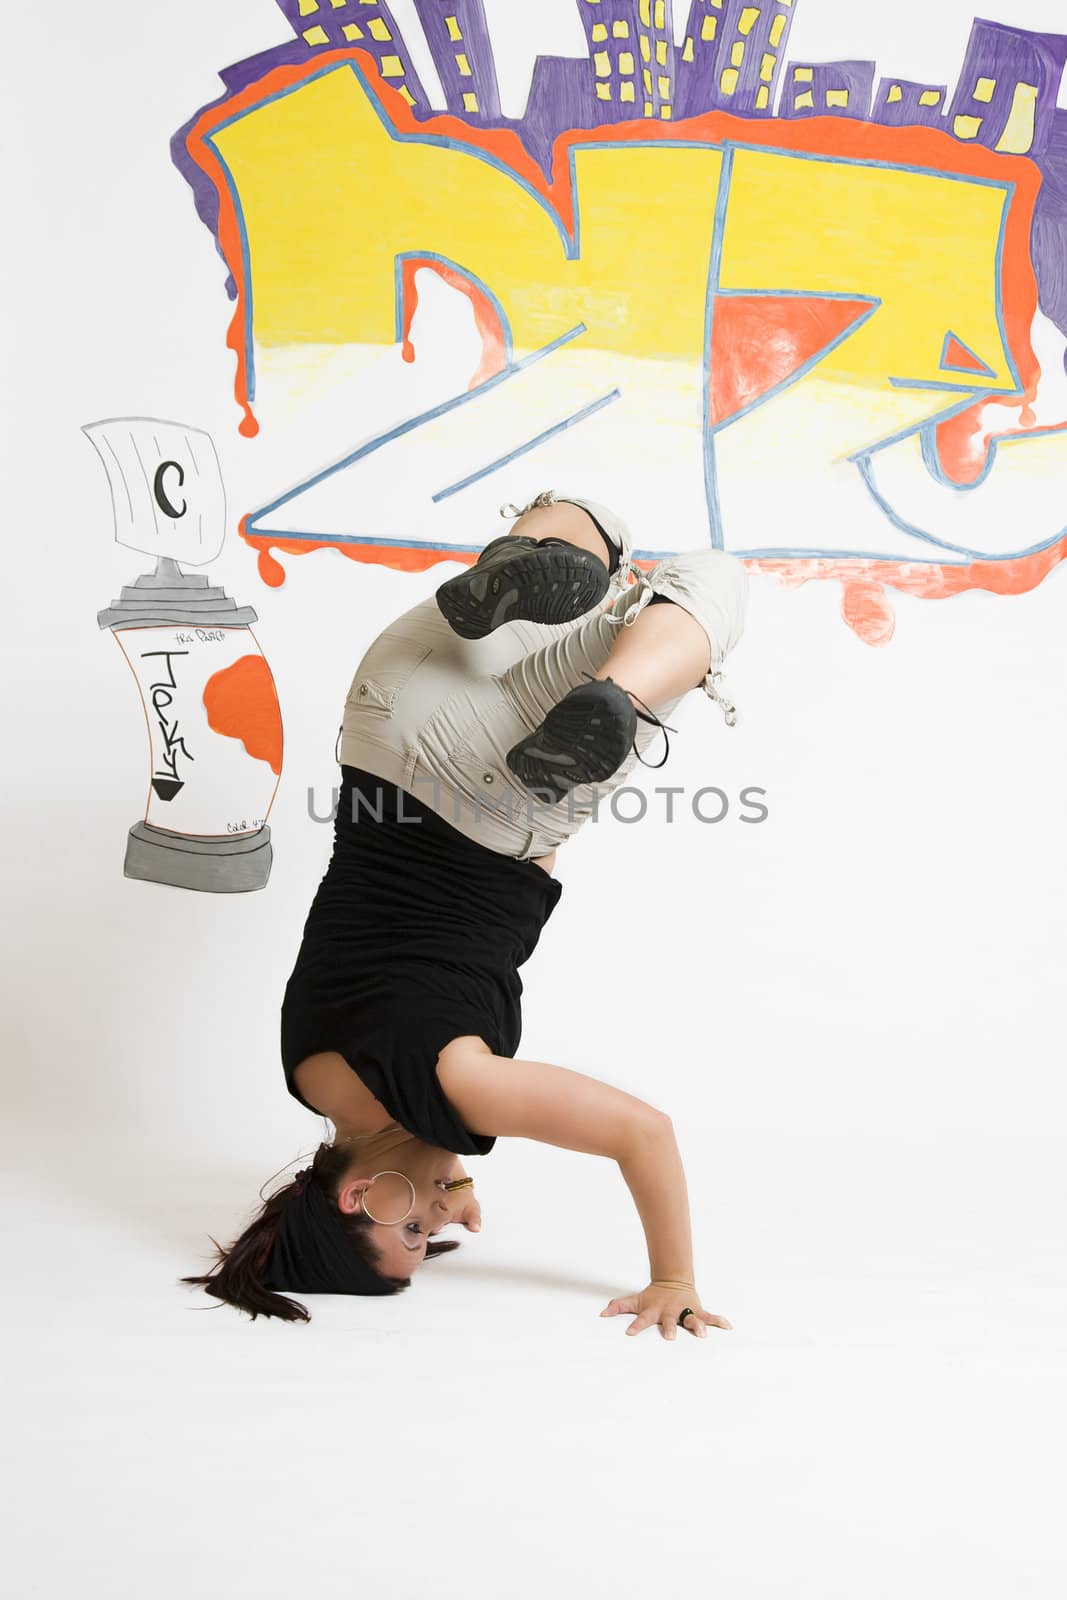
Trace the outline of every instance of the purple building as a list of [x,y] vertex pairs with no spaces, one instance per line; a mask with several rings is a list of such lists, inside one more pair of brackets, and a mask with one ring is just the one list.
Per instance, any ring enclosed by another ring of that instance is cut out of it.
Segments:
[[[1062,267],[1067,258],[1067,110],[1057,109],[1053,115],[1040,160],[1043,182],[1039,193],[1031,243],[1031,253],[1036,269],[1042,311],[1067,338],[1067,276]],[[1067,353],[1063,363],[1067,370]]]
[[1031,32],[979,19],[974,24],[962,73],[949,113],[948,128],[959,140],[973,140],[1005,153],[1040,155],[1048,145],[1053,133],[1059,88],[1067,58],[1067,36]]
[[415,8],[428,43],[445,96],[448,111],[458,116],[497,121],[501,114],[499,90],[493,51],[482,0],[414,0]]
[[779,108],[779,116],[786,119],[833,115],[866,121],[870,112],[875,72],[875,63],[860,61],[839,61],[827,63],[790,64],[787,83],[783,91]]
[[947,85],[931,85],[898,78],[883,78],[878,87],[872,120],[887,126],[940,125],[948,98]]
[[547,174],[551,175],[552,148],[556,138],[565,131],[591,129],[597,121],[592,64],[588,59],[538,56],[534,66],[531,87],[524,116],[517,127],[525,145]]
[[636,117],[670,120],[675,116],[675,49],[673,33],[673,0],[577,0],[593,67],[592,90],[596,124],[630,120]]
[[678,91],[680,115],[691,116],[714,108],[745,116],[771,116],[784,53],[795,10],[791,0],[692,0],[678,65]]
[[429,100],[415,70],[402,35],[385,0],[276,0],[294,30],[309,55],[325,50],[354,46],[372,53],[385,83],[398,91],[413,109],[423,114],[429,110]]

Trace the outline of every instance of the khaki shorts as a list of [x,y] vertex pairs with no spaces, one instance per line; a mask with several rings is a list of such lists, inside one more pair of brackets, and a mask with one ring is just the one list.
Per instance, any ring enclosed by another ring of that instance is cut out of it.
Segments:
[[[365,769],[409,791],[460,831],[498,853],[525,860],[544,856],[569,839],[607,796],[626,779],[639,758],[634,752],[606,784],[578,787],[554,806],[530,796],[506,766],[506,753],[541,724],[551,707],[602,668],[623,626],[633,621],[655,593],[677,602],[703,625],[712,647],[712,668],[706,692],[726,705],[717,674],[743,631],[749,581],[743,563],[724,552],[708,549],[664,560],[612,602],[578,620],[557,626],[513,621],[482,640],[464,641],[451,631],[432,596],[399,618],[375,640],[359,665],[347,698],[337,754],[341,764]],[[660,735],[653,726],[638,722],[637,751],[641,753]],[[666,718],[678,701],[653,708]]]

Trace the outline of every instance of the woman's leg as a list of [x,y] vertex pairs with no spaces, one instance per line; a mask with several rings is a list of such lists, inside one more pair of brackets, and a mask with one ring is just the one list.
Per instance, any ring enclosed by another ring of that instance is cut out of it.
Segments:
[[674,702],[689,689],[701,687],[712,668],[712,647],[704,627],[696,618],[675,602],[657,595],[667,603],[652,603],[643,609],[633,626],[621,629],[614,645],[595,677],[599,681],[611,680],[628,693],[639,707],[659,708]]

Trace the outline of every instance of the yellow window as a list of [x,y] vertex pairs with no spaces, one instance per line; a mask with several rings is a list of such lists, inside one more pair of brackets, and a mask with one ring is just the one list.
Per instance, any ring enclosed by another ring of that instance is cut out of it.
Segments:
[[358,25],[353,23],[349,23],[342,26],[342,32],[345,39],[351,42],[364,38],[363,29]]
[[475,113],[479,112],[479,104],[477,94],[473,92],[465,92],[463,96],[463,102],[464,110],[468,112]]
[[651,72],[646,68],[643,72],[643,82],[645,91],[647,95],[651,95],[653,91],[652,78]]
[[954,132],[957,137],[963,140],[975,139],[983,124],[983,119],[979,117],[959,115],[954,120]]
[[382,74],[385,78],[403,77],[404,73],[404,67],[401,58],[397,55],[385,55],[380,58],[380,67]]
[[683,62],[692,63],[694,60],[695,52],[694,41],[691,35],[686,39],[682,55]]
[[347,3],[347,0],[331,0],[331,4],[334,9],[344,9]]
[[973,97],[977,101],[984,103],[991,103],[996,87],[997,79],[986,77],[980,77],[976,86]]
[[709,15],[704,17],[702,22],[701,37],[703,41],[710,41],[715,39],[717,31],[718,19],[713,16]]
[[599,77],[609,77],[611,71],[609,55],[606,51],[595,52],[594,59],[595,74]]
[[757,110],[764,110],[768,108],[770,100],[770,92],[768,86],[764,85],[758,89],[755,104]]
[[666,41],[661,40],[656,42],[656,60],[659,65],[667,66],[668,58],[668,47]]
[[600,42],[605,41],[608,37],[608,30],[606,25],[602,23],[595,23],[592,28],[591,37],[594,42]]
[[748,36],[761,15],[759,7],[750,6],[744,8],[739,19],[738,26],[739,32],[744,36]]
[[462,32],[456,16],[447,16],[445,20],[449,38],[453,42],[458,42],[462,41]]
[[768,52],[762,56],[760,72],[761,81],[767,85],[773,81],[777,60],[777,56],[773,53]]
[[736,41],[731,48],[731,65],[735,67],[740,67],[743,63],[745,52],[745,45],[743,41]]
[[887,96],[887,103],[897,103],[902,101],[903,97],[902,87],[899,85],[892,85],[889,90]]
[[811,83],[813,80],[813,68],[809,67],[795,67],[793,75],[794,83]]
[[598,83],[596,86],[596,95],[599,100],[606,101],[611,101],[611,90],[610,85],[603,83]]
[[664,120],[670,120],[672,117],[672,108],[670,104],[666,104],[660,107],[660,117]]
[[368,31],[373,39],[383,42],[391,41],[392,35],[386,23],[381,18],[375,18],[368,23]]
[[624,82],[620,88],[620,100],[624,102],[634,102],[636,97],[635,94],[635,86],[633,82]]
[[651,47],[649,39],[647,35],[642,34],[640,37],[640,47],[642,59],[647,63],[651,61]]
[[626,76],[630,76],[634,74],[635,70],[635,60],[634,55],[630,52],[621,52],[618,58],[618,70],[621,75]]
[[630,26],[628,21],[624,19],[615,21],[612,26],[612,33],[614,38],[628,39],[630,36]]
[[735,93],[738,85],[739,75],[737,70],[733,68],[728,68],[723,71],[720,81],[720,88],[723,95],[729,97]]
[[770,32],[769,41],[776,50],[781,43],[787,26],[787,19],[783,14],[779,14],[773,21]]
[[671,91],[671,80],[669,76],[664,75],[660,75],[657,80],[657,84],[659,96],[663,99],[669,98]]
[[1029,152],[1033,145],[1036,129],[1038,90],[1036,86],[1020,81],[1015,88],[1012,107],[1007,123],[996,147],[999,152],[1021,154]]
[[416,98],[406,84],[399,87],[399,92],[402,97],[410,106],[414,107],[417,103]]
[[640,0],[639,12],[641,22],[647,27],[651,27],[651,9],[650,0]]
[[849,92],[846,88],[836,90],[828,90],[826,94],[826,103],[828,108],[847,108],[849,103]]
[[299,0],[299,15],[303,17],[313,14],[319,10],[319,0]]
[[797,96],[794,101],[794,109],[797,110],[809,108],[814,109],[814,96],[813,92],[809,90]]
[[657,29],[661,30],[665,28],[665,0],[655,0],[654,20],[654,24]]
[[653,115],[653,107],[651,101],[646,101],[644,105],[644,116],[650,119]]
[[456,66],[461,76],[472,77],[472,69],[470,65],[468,57],[463,53],[458,53],[455,58]]
[[[940,104],[942,99],[941,91],[937,90],[929,90],[923,92],[918,99],[921,106],[936,106]],[[899,91],[896,98],[901,98]]]
[[329,43],[328,37],[324,29],[320,26],[316,26],[304,31],[303,37],[309,46],[315,46],[324,45]]

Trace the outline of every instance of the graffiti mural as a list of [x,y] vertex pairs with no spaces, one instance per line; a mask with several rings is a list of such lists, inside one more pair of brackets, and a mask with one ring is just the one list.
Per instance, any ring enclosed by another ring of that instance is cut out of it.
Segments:
[[98,618],[99,628],[110,630],[138,684],[148,732],[151,768],[145,815],[128,833],[125,876],[203,892],[245,892],[266,886],[272,863],[269,816],[282,770],[282,719],[273,677],[251,627],[257,616],[251,607],[240,608],[205,576],[185,573],[178,562],[200,567],[218,558],[227,531],[225,493],[217,454],[209,434],[175,423],[140,417],[92,423],[83,428],[108,474],[117,543],[157,558],[154,570],[139,577]]
[[[482,0],[414,0],[447,110],[434,109],[389,5],[377,0],[277,0],[295,32],[291,42],[223,71],[224,94],[176,133],[172,151],[227,265],[241,433],[271,426],[271,375],[319,368],[352,421],[348,447],[308,459],[302,477],[241,519],[266,583],[283,583],[282,557],[324,548],[409,570],[474,557],[513,463],[538,484],[603,479],[643,532],[645,561],[707,539],[794,586],[818,578],[841,582],[845,618],[868,643],[887,643],[894,627],[890,590],[939,599],[973,589],[1016,595],[1041,583],[1067,552],[1067,112],[1056,107],[1067,38],[976,21],[956,86],[880,76],[874,61],[788,61],[789,36],[801,0],[693,0],[681,29],[667,0],[576,0],[588,54],[537,59],[523,117],[504,116]],[[461,384],[387,415],[383,352],[418,370],[425,309],[470,326],[473,355]]]

